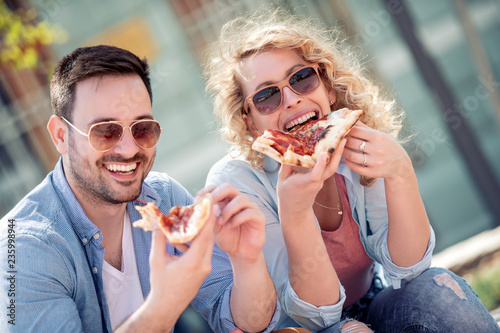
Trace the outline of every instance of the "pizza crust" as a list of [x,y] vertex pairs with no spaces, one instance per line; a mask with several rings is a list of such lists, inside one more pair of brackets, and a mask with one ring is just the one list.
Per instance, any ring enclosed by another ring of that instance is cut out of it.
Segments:
[[291,150],[288,150],[283,154],[282,161],[283,164],[287,164],[306,167],[311,168],[316,164],[316,161],[311,156],[307,155],[300,155],[296,153]]
[[362,110],[351,110],[344,108],[334,112],[330,112],[327,117],[328,125],[322,133],[320,139],[315,147],[315,153],[311,156],[315,162],[321,153],[326,152],[331,156],[340,143],[342,139],[346,136],[362,114]]
[[193,213],[189,219],[185,228],[181,231],[171,231],[168,226],[160,221],[166,217],[156,206],[153,202],[147,203],[146,206],[135,206],[143,218],[133,223],[134,227],[142,228],[146,231],[152,231],[157,225],[165,235],[169,243],[174,244],[181,244],[189,242],[193,240],[208,220],[211,211],[212,201],[211,195],[207,192],[199,201],[188,206],[194,209]]
[[279,163],[283,163],[283,155],[273,148],[272,147],[273,141],[267,138],[266,135],[267,131],[265,131],[263,135],[257,138],[256,139],[252,145],[252,149],[253,149],[266,155],[273,159]]
[[311,168],[316,164],[317,159],[322,152],[328,152],[329,159],[341,141],[348,133],[362,114],[363,110],[352,110],[344,108],[339,110],[330,112],[327,116],[326,120],[320,120],[318,123],[325,128],[321,135],[312,155],[301,155],[294,152],[290,147],[282,154],[271,146],[274,144],[272,133],[267,130],[260,136],[256,138],[252,146],[254,150],[262,153],[270,157],[280,163],[306,167]]

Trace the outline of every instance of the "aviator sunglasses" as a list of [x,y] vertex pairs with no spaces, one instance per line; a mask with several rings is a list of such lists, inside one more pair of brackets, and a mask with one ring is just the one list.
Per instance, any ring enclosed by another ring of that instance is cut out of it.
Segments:
[[122,138],[125,128],[129,129],[134,140],[139,147],[146,149],[154,147],[157,143],[163,130],[157,121],[150,119],[144,119],[133,122],[130,126],[125,126],[120,123],[122,122],[112,121],[100,122],[92,125],[89,130],[88,134],[83,132],[62,116],[61,118],[68,124],[81,134],[88,137],[90,146],[96,151],[103,152],[107,151],[114,147]]
[[245,99],[244,108],[245,112],[248,113],[249,104],[252,104],[259,113],[265,115],[275,112],[281,105],[283,101],[283,87],[289,87],[294,93],[302,95],[312,93],[319,85],[320,80],[318,70],[320,65],[316,64],[307,65],[299,69],[280,82],[263,88],[254,93]]

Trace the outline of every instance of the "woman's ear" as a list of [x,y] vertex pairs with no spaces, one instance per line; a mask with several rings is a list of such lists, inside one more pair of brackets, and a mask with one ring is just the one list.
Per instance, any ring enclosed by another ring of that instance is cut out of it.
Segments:
[[67,147],[68,143],[68,128],[60,116],[52,115],[48,122],[47,127],[52,140],[58,152],[62,155],[66,153],[68,149]]
[[258,129],[255,124],[252,118],[252,116],[246,113],[242,115],[243,120],[244,120],[246,125],[248,129],[254,137],[257,137],[263,134],[263,132]]
[[336,103],[336,98],[335,91],[331,90],[330,89],[328,95],[330,106],[331,106]]

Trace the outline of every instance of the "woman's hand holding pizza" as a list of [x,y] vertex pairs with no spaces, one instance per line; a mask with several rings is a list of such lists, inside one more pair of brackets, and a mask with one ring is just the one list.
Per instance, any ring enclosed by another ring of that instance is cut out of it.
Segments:
[[[334,175],[338,167],[346,141],[342,139],[336,150],[332,154],[329,162],[327,163],[328,153],[324,152],[319,155],[313,168],[303,168],[282,164],[278,177],[277,187],[278,205],[278,212],[284,240],[287,249],[289,270],[288,278],[292,287],[299,298],[304,301],[317,306],[338,303],[340,292],[339,280],[329,257],[314,215],[313,206],[316,196],[324,185],[325,181]],[[304,269],[304,264],[314,257],[315,264],[313,268]]]
[[380,131],[373,129],[359,121],[355,125],[351,130],[347,138],[346,148],[342,154],[346,163],[352,170],[362,175],[373,178],[384,178],[388,181],[393,180],[402,180],[406,179],[414,173],[411,161],[406,151],[398,142],[388,135]]
[[290,215],[295,214],[302,214],[312,207],[316,196],[323,186],[324,181],[332,176],[337,170],[346,141],[345,139],[340,142],[338,147],[331,157],[330,161],[327,164],[327,153],[322,153],[319,157],[315,166],[311,169],[282,164],[279,173],[277,187],[277,193],[280,207],[280,211],[285,212]]
[[389,222],[389,228],[387,236],[387,242],[391,258],[395,264],[404,267],[409,267],[420,261],[426,251],[431,232],[430,226],[422,200],[419,194],[417,179],[410,158],[402,146],[387,134],[373,129],[359,121],[352,129],[349,135],[343,156],[348,166],[354,171],[362,175],[375,178],[384,178]]

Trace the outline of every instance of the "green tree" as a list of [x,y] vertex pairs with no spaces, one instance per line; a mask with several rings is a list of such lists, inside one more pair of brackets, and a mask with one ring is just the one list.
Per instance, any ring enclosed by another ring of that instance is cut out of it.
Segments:
[[39,64],[39,51],[42,46],[60,43],[64,43],[67,39],[67,33],[61,28],[46,21],[37,21],[38,14],[35,9],[20,9],[16,11],[10,10],[4,2],[0,0],[0,62],[11,64],[17,69],[35,69]]

